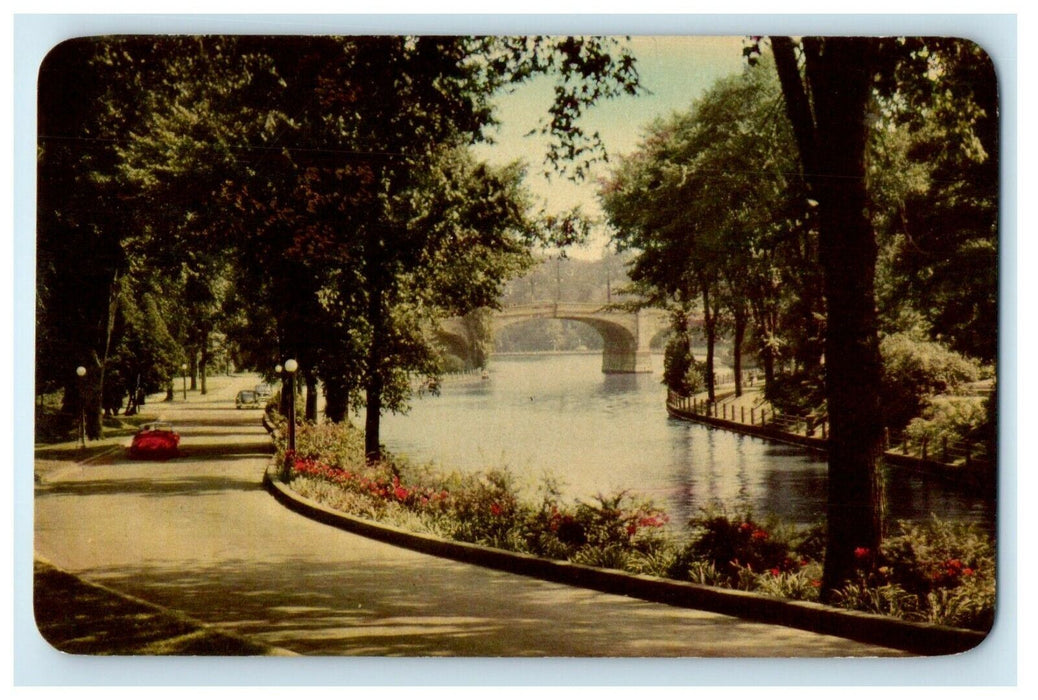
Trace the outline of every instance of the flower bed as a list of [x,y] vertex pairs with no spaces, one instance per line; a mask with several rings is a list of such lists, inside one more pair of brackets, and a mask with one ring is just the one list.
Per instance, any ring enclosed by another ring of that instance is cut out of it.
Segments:
[[[556,483],[546,478],[533,498],[523,496],[513,474],[503,469],[474,474],[445,473],[397,459],[365,464],[362,436],[350,426],[325,425],[300,427],[295,454],[286,455],[283,444],[278,445],[278,464],[291,457],[291,488],[299,494],[349,514],[420,533],[559,560],[765,594],[795,600],[818,601],[825,539],[822,528],[799,529],[755,521],[751,516],[706,511],[682,528],[651,503],[623,493],[570,502],[563,499]],[[995,594],[994,548],[991,539],[973,527],[934,521],[924,525],[900,524],[900,532],[886,540],[878,555],[862,549],[857,555],[861,564],[856,578],[837,593],[836,602],[844,608],[981,631],[989,629],[993,621]]]

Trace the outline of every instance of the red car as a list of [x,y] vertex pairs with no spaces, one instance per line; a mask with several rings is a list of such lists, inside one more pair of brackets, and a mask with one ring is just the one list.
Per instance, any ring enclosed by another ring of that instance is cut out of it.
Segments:
[[168,459],[178,456],[180,436],[173,428],[172,424],[165,422],[155,422],[141,426],[134,438],[129,449],[130,457],[142,459]]

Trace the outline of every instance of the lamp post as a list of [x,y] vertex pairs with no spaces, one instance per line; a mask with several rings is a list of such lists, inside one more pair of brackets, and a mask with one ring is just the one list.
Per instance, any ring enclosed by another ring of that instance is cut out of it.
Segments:
[[294,460],[294,455],[296,447],[295,440],[295,392],[294,377],[299,365],[295,359],[288,359],[284,365],[284,369],[288,376],[288,443],[286,456],[283,469],[282,480],[288,482]]
[[85,449],[86,445],[85,440],[85,401],[84,392],[86,369],[84,366],[78,366],[75,371],[78,378],[77,387],[77,395],[79,406],[79,427],[80,449]]
[[186,402],[186,378],[187,364],[182,362],[181,368],[182,372],[183,392],[183,398]]

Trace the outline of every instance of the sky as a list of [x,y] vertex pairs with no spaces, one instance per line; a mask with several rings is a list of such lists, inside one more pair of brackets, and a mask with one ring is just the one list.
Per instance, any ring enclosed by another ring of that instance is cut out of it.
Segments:
[[[629,154],[636,150],[647,126],[657,118],[688,109],[696,98],[720,78],[741,71],[746,64],[742,54],[743,36],[634,36],[629,41],[642,84],[650,92],[636,96],[625,96],[602,102],[588,110],[580,123],[588,134],[598,131],[610,156]],[[496,165],[522,159],[529,165],[527,184],[537,203],[554,214],[579,206],[590,216],[601,219],[602,213],[597,200],[597,179],[609,174],[612,163],[599,164],[585,181],[576,183],[557,177],[545,179],[542,164],[547,148],[544,138],[525,136],[547,115],[552,96],[551,78],[541,78],[497,99],[498,115],[502,122],[494,146],[477,146],[476,155]],[[607,228],[603,224],[596,227],[591,241],[586,246],[567,249],[568,256],[580,259],[599,259],[608,242]]]

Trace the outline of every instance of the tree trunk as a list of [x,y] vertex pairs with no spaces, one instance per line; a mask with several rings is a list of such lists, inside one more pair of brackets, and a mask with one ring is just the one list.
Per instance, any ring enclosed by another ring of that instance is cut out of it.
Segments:
[[[775,37],[772,43],[789,115],[797,138],[806,182],[819,210],[819,248],[827,308],[825,344],[826,389],[830,426],[829,441],[828,534],[822,593],[825,600],[859,569],[872,565],[882,537],[880,465],[882,450],[879,387],[881,367],[874,296],[874,278],[877,247],[868,217],[865,176],[866,114],[872,79],[872,40],[853,38],[804,39],[806,67],[813,102],[809,102],[797,69],[792,43],[788,38]],[[813,104],[814,121],[807,105]]]
[[377,462],[381,459],[380,430],[380,420],[382,408],[382,380],[378,373],[373,373],[366,382],[365,447],[366,462],[371,463]]
[[707,386],[708,399],[711,403],[715,400],[714,361],[714,345],[716,337],[716,319],[710,304],[710,298],[709,285],[703,283],[701,292],[704,311],[703,327],[707,346],[705,365],[705,378]]
[[324,383],[325,405],[325,418],[335,423],[340,423],[345,420],[348,412],[349,397],[344,382],[334,379],[326,379]]
[[733,343],[733,367],[735,386],[735,394],[738,398],[742,396],[742,366],[741,357],[747,322],[746,315],[739,304],[737,303],[736,308],[733,312],[734,320]]
[[380,422],[383,405],[384,380],[381,372],[385,322],[385,311],[383,307],[383,292],[378,280],[378,270],[376,261],[369,260],[369,293],[367,313],[371,336],[367,354],[365,386],[366,399],[365,410],[365,455],[368,463],[373,463],[381,460],[380,429]]
[[764,386],[766,390],[768,386],[773,386],[775,378],[775,360],[774,353],[770,346],[762,352],[762,356],[764,376]]
[[305,377],[307,392],[305,407],[305,420],[312,424],[316,424],[318,419],[317,411],[318,401],[318,384],[316,376],[312,371],[307,371]]
[[200,395],[207,395],[207,374],[209,358],[209,334],[207,330],[203,335],[201,345],[199,362],[198,363],[198,371],[200,382]]

